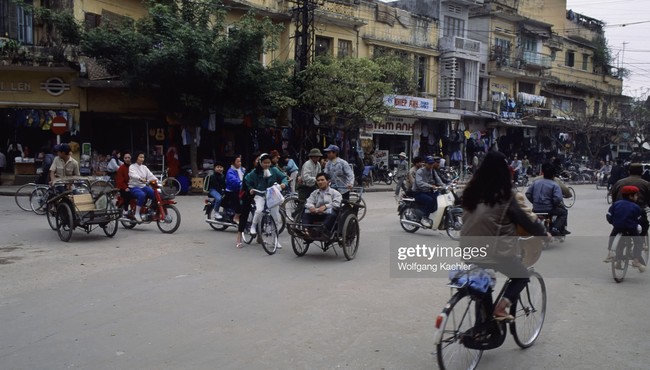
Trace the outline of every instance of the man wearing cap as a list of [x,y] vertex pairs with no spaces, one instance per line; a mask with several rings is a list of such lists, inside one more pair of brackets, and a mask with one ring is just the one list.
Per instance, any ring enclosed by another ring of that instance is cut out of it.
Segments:
[[355,178],[353,171],[348,162],[338,157],[340,150],[338,146],[334,145],[330,145],[323,151],[327,154],[328,161],[324,170],[331,178],[331,183],[342,195],[344,199],[349,200],[349,190],[353,187]]
[[317,148],[312,148],[308,154],[309,160],[304,163],[301,169],[299,180],[302,184],[298,189],[298,196],[300,200],[305,200],[309,197],[311,193],[317,189],[316,182],[316,175],[322,171],[320,163],[320,159],[322,155],[321,151]]
[[422,224],[426,227],[433,227],[432,222],[429,215],[437,210],[437,198],[438,194],[437,187],[445,185],[440,180],[435,178],[434,171],[435,158],[432,156],[427,156],[424,161],[425,163],[424,167],[417,170],[415,177],[415,182],[413,185],[414,197],[421,208],[420,208],[423,212]]
[[57,152],[57,155],[49,169],[50,175],[50,185],[57,179],[63,179],[67,177],[80,176],[79,164],[70,154],[71,150],[68,144],[61,144],[56,148]]
[[[611,189],[612,198],[612,202],[622,199],[622,188],[626,186],[634,186],[638,188],[638,198],[635,203],[644,209],[648,206],[648,201],[650,201],[650,182],[643,180],[642,178],[643,166],[639,163],[631,163],[629,170],[629,176],[615,182]],[[649,223],[645,212],[643,212],[640,222],[642,229],[641,235],[644,236],[648,234]]]
[[408,165],[408,161],[406,160],[407,156],[405,152],[401,152],[399,155],[399,160],[397,164],[397,170],[395,176],[397,183],[395,191],[395,197],[398,197],[403,184],[407,174],[409,170]]
[[568,217],[568,212],[562,203],[562,191],[559,185],[554,181],[555,173],[555,168],[553,164],[549,163],[542,164],[543,179],[537,180],[530,185],[525,194],[527,199],[533,204],[533,211],[536,213],[547,213],[552,216],[557,216],[556,221],[549,231],[553,235],[566,235],[571,234],[566,228]]

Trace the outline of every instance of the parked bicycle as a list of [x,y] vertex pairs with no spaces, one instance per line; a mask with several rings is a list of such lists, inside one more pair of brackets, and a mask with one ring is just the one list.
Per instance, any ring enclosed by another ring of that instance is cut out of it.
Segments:
[[31,197],[32,193],[38,189],[47,189],[49,186],[46,184],[41,184],[34,182],[30,182],[19,187],[16,191],[14,195],[15,203],[21,210],[26,211],[33,211],[31,204]]
[[509,314],[515,318],[509,323],[495,320],[492,314],[495,304],[503,295],[511,280],[507,280],[494,301],[492,295],[494,282],[481,281],[487,276],[494,276],[480,267],[475,266],[468,270],[460,272],[453,277],[448,285],[451,289],[452,296],[441,313],[437,316],[435,324],[436,332],[434,336],[437,360],[440,369],[475,369],[480,361],[483,351],[496,348],[502,345],[507,335],[507,325],[517,345],[522,348],[531,347],[539,336],[545,317],[547,300],[545,283],[540,274],[529,268],[530,280],[510,308]]

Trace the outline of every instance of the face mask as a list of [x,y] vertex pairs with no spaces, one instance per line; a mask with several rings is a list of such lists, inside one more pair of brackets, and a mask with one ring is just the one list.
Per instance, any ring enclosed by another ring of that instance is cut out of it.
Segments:
[[264,172],[264,178],[267,178],[271,176],[271,171],[269,169],[265,169]]

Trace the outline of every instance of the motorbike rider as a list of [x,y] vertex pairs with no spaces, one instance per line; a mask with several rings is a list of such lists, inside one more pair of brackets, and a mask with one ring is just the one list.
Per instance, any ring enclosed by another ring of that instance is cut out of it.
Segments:
[[[262,215],[266,198],[256,194],[255,190],[261,191],[265,191],[275,183],[279,183],[283,190],[288,186],[287,176],[272,164],[271,156],[265,152],[260,157],[256,168],[245,176],[244,181],[251,195],[255,195],[254,200],[256,208],[250,231],[251,234],[257,234],[256,228]],[[270,209],[273,218],[278,226],[280,222],[279,205]],[[279,244],[277,248],[282,248]]]
[[444,185],[440,179],[435,177],[434,166],[436,162],[436,158],[432,156],[427,156],[424,161],[425,163],[424,167],[417,170],[413,187],[414,195],[415,200],[420,204],[423,215],[421,222],[425,227],[432,227],[433,223],[429,216],[429,215],[437,210],[437,199],[438,193],[437,188]]
[[218,220],[223,218],[219,211],[225,190],[226,186],[226,183],[223,171],[224,171],[223,165],[219,162],[215,162],[214,168],[214,172],[210,178],[208,191],[209,193],[209,197],[214,198],[213,209],[214,214],[216,219]]
[[349,190],[353,187],[355,180],[354,174],[352,169],[348,162],[338,157],[340,150],[338,146],[334,145],[330,145],[323,151],[326,153],[328,161],[323,171],[330,176],[332,185],[337,188],[342,195],[344,199],[349,200],[350,197]]
[[310,225],[317,221],[321,221],[326,230],[331,230],[335,222],[342,200],[342,196],[337,190],[330,188],[330,177],[325,173],[321,171],[316,177],[318,189],[312,192],[305,204],[305,211],[302,216],[302,223]]
[[145,203],[147,198],[148,198],[155,202],[155,197],[154,190],[147,185],[151,181],[157,181],[157,179],[144,163],[145,159],[144,152],[140,151],[136,153],[136,162],[131,164],[129,167],[129,186],[132,196],[136,198],[135,220],[142,223],[142,218],[140,214],[141,208]]
[[549,163],[542,164],[542,171],[544,178],[533,182],[526,191],[526,197],[533,205],[533,211],[536,213],[547,213],[551,216],[557,216],[556,221],[552,226],[550,231],[552,235],[566,235],[571,234],[566,228],[568,217],[568,211],[562,204],[562,191],[557,183],[553,181],[555,174],[555,169],[553,165]]
[[131,164],[131,154],[127,151],[125,151],[122,156],[123,162],[120,166],[115,173],[115,180],[116,186],[120,192],[120,196],[122,200],[123,211],[126,215],[128,208],[131,198],[131,194],[129,186],[129,168]]
[[[622,189],[626,186],[634,186],[639,189],[636,204],[640,206],[642,210],[648,208],[648,202],[650,199],[650,182],[643,180],[641,176],[643,169],[642,165],[639,163],[632,163],[629,170],[630,174],[629,176],[618,181],[611,187],[612,200],[612,204],[618,200],[622,199]],[[646,212],[643,212],[639,223],[642,227],[641,236],[647,235],[649,227],[649,222],[647,218]]]
[[405,152],[401,152],[398,156],[399,160],[397,164],[397,170],[395,175],[395,179],[397,184],[395,190],[395,197],[398,197],[401,189],[409,170],[408,165],[407,156]]

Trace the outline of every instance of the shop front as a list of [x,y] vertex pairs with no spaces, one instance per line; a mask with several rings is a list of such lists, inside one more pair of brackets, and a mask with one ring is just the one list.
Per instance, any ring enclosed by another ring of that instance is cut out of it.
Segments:
[[[18,176],[22,176],[31,181],[40,169],[44,151],[48,151],[65,136],[69,138],[80,131],[80,101],[81,91],[71,84],[77,72],[69,68],[51,67],[0,66],[0,149],[7,154],[8,170]],[[80,153],[80,146],[73,146],[74,154],[78,157]],[[59,126],[61,135],[57,135],[53,130],[54,125]]]
[[382,122],[373,124],[369,133],[372,137],[374,153],[373,157],[374,165],[378,165],[382,162],[390,168],[395,167],[398,154],[402,152],[410,153],[414,125],[418,119],[406,117],[389,116]]

